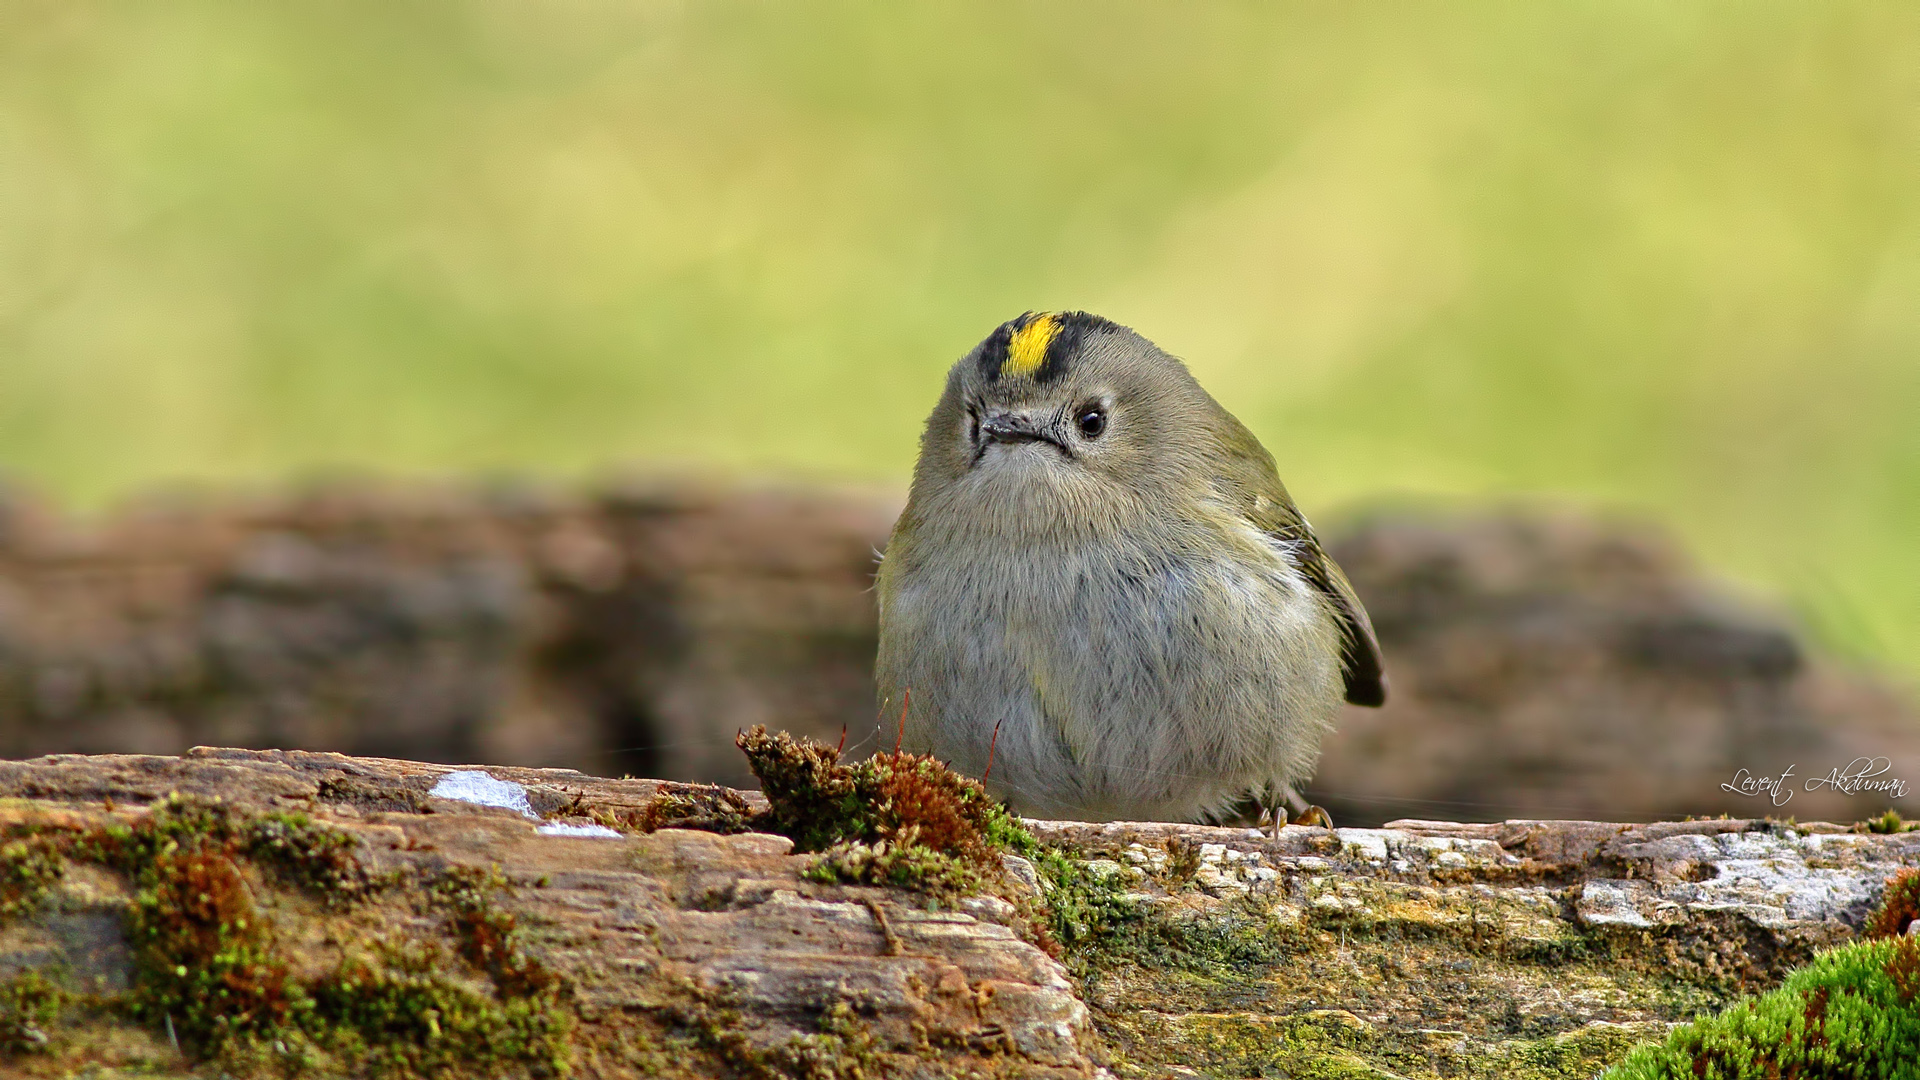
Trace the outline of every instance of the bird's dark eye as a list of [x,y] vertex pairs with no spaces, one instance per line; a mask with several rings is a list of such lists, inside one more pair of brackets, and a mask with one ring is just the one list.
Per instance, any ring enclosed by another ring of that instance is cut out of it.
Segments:
[[1098,438],[1106,430],[1107,418],[1105,411],[1097,406],[1089,406],[1081,411],[1076,422],[1079,429],[1083,436],[1089,439]]

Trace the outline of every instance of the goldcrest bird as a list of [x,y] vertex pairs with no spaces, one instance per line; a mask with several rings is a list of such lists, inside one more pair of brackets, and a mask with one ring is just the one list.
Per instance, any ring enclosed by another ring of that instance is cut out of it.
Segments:
[[1351,587],[1291,501],[1264,446],[1198,384],[1183,364],[1130,329],[1082,312],[1025,314],[1001,326],[954,366],[925,427],[908,504],[894,527],[879,569],[878,695],[890,710],[904,710],[903,743],[986,781],[990,791],[1026,816],[1087,820],[1194,820],[1223,812],[1250,795],[1274,810],[1309,774],[1342,701],[1379,706],[1387,696],[1381,656],[1369,619]]

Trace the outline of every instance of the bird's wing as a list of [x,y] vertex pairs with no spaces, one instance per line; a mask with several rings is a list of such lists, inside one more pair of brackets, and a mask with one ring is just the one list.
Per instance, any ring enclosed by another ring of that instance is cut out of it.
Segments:
[[1299,567],[1310,582],[1328,598],[1341,624],[1343,632],[1342,662],[1347,702],[1377,708],[1387,699],[1387,684],[1381,651],[1369,617],[1341,568],[1321,548],[1310,532],[1304,547],[1307,554],[1299,559]]
[[1277,475],[1270,457],[1249,432],[1244,436],[1258,452],[1234,455],[1242,475],[1236,477],[1250,523],[1288,549],[1298,570],[1324,596],[1343,631],[1342,661],[1346,701],[1357,705],[1377,707],[1386,701],[1387,685],[1380,648],[1369,618],[1346,576],[1331,557],[1326,554],[1303,515],[1298,511]]

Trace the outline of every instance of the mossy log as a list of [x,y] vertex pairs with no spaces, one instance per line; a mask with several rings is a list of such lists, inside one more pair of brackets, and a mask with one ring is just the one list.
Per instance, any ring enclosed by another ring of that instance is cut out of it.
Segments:
[[848,883],[783,836],[753,831],[773,820],[759,793],[532,769],[457,767],[319,753],[197,749],[182,757],[60,756],[0,765],[0,1067],[8,1075],[331,1075],[776,1077],[1033,1076],[1589,1077],[1679,1022],[1774,986],[1823,947],[1852,940],[1893,872],[1920,863],[1920,833],[1873,834],[1830,825],[1721,820],[1636,825],[1531,821],[1479,825],[1408,821],[1375,830],[1288,827],[1279,834],[1158,823],[1025,823],[1035,842],[967,895]]

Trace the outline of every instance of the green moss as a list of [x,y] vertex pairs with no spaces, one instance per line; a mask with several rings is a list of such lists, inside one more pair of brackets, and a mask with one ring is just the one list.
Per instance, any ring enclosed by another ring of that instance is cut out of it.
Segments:
[[[1168,1057],[1205,1076],[1231,1078],[1272,1076],[1314,1080],[1383,1080],[1392,1077],[1447,1077],[1456,1080],[1584,1080],[1624,1053],[1634,1037],[1633,1030],[1606,1025],[1538,1039],[1485,1042],[1448,1031],[1377,1027],[1342,1009],[1317,1009],[1276,1016],[1241,1014],[1196,1015],[1162,1021],[1152,1034]],[[1122,1073],[1143,1072],[1121,1065]]]
[[[1054,849],[1033,856],[1045,886],[1051,926],[1121,1076],[1159,1076],[1173,1063],[1216,1077],[1278,1076],[1467,1077],[1506,1080],[1591,1077],[1664,1021],[1690,1017],[1727,1001],[1726,991],[1658,968],[1670,940],[1612,942],[1590,938],[1550,904],[1386,881],[1329,881],[1324,889],[1307,883],[1308,899],[1338,898],[1339,904],[1181,896],[1188,871],[1170,850],[1166,867],[1138,883],[1133,872]],[[1591,1004],[1568,1011],[1568,997],[1605,1002],[1598,1015],[1621,1022],[1581,1027],[1596,1011]],[[1621,964],[1615,948],[1644,962]],[[1172,895],[1148,901],[1141,888]]]
[[1873,1077],[1877,1080],[1912,1080],[1920,1075],[1920,1010],[1914,995],[1920,988],[1920,941],[1905,937],[1890,941],[1861,942],[1822,953],[1810,965],[1792,974],[1780,988],[1674,1030],[1661,1044],[1638,1048],[1605,1076],[1610,1080],[1662,1080],[1685,1077],[1705,1080],[1797,1076]]
[[1223,980],[1252,979],[1259,968],[1276,963],[1302,946],[1297,928],[1274,920],[1261,904],[1232,905],[1202,918],[1176,918],[1161,905],[1129,893],[1123,876],[1098,873],[1081,860],[1060,849],[1040,848],[1029,855],[1044,881],[1048,936],[1059,945],[1069,969],[1086,980],[1128,964],[1152,970],[1177,970]]
[[571,1011],[560,1007],[554,985],[526,995],[486,994],[447,976],[452,961],[430,942],[384,948],[377,957],[351,957],[309,989],[313,1006],[305,1032],[348,1072],[379,1077],[438,1075],[498,1076],[504,1070],[523,1071],[535,1076],[563,1076],[568,1070],[574,1021]]
[[[1731,917],[1688,920],[1687,926],[1629,934],[1584,931],[1536,905],[1383,882],[1340,884],[1341,906],[1310,905],[1293,924],[1247,901],[1208,905],[1211,913],[1192,922],[1128,911],[1117,875],[1101,875],[1065,857],[1039,860],[1060,917],[1055,930],[1072,945],[1069,964],[1081,974],[1097,1026],[1116,1049],[1116,1073],[1144,1076],[1173,1061],[1212,1076],[1366,1076],[1524,1078],[1588,1077],[1624,1058],[1634,1042],[1671,1021],[1725,1006],[1742,981],[1774,986],[1796,955],[1827,964],[1804,943],[1760,940],[1760,931]],[[1783,991],[1735,1006],[1760,1015],[1714,1028],[1679,1047],[1662,1076],[1891,1076],[1881,1045],[1909,1054],[1897,1022],[1875,1012],[1911,1000],[1920,987],[1920,940],[1903,937],[1884,947],[1901,951],[1860,962],[1843,981],[1870,987],[1843,1002],[1837,988],[1823,996],[1797,972]],[[1554,1003],[1566,996],[1604,995],[1623,1023],[1574,1026]],[[1822,1018],[1798,1050],[1783,1024],[1797,1011]],[[1904,877],[1890,882],[1882,912],[1904,909],[1914,899]]]
[[1612,1080],[1654,1080],[1673,1076],[1724,1080],[1749,1077],[1816,1076],[1883,1077],[1892,1080],[1920,1076],[1920,940],[1906,933],[1920,911],[1920,870],[1905,869],[1888,879],[1880,902],[1862,929],[1863,941],[1820,953],[1771,992],[1738,1001],[1722,1012],[1675,1029],[1659,1044],[1641,1047],[1607,1075]]
[[251,818],[235,830],[235,839],[251,858],[271,867],[301,887],[331,904],[347,904],[364,898],[377,889],[395,882],[372,873],[358,855],[360,843],[353,835],[316,822],[302,813],[268,812]]
[[0,845],[0,924],[38,909],[47,893],[64,876],[64,863],[57,840],[45,835],[30,835],[9,840]]
[[[428,884],[429,907],[445,914],[451,951],[432,941],[378,943],[371,953],[346,956],[333,972],[305,988],[312,1007],[302,1018],[303,1033],[331,1057],[336,1068],[373,1076],[471,1075],[492,1077],[508,1072],[540,1076],[564,1075],[568,1070],[576,1021],[570,1005],[571,991],[562,978],[526,950],[516,917],[498,907],[494,898],[511,887],[496,871],[455,867]],[[485,978],[485,985],[458,977],[464,966],[465,971]]]
[[820,1016],[816,1033],[793,1036],[767,1047],[754,1042],[745,1031],[738,1009],[708,1001],[671,1010],[671,1024],[699,1047],[711,1053],[729,1073],[747,1080],[877,1080],[887,1074],[880,1045],[846,1001],[832,1003]]
[[1081,969],[1112,965],[1116,960],[1131,959],[1146,961],[1156,956],[1152,945],[1166,939],[1169,924],[1152,904],[1129,898],[1115,881],[1092,873],[1086,863],[1057,848],[1041,848],[1029,857],[1042,879],[1051,937]]
[[0,982],[0,1059],[28,1054],[45,1053],[50,1042],[48,1031],[58,1017],[67,1000],[66,993],[34,971],[28,970]]
[[979,891],[982,886],[980,875],[972,865],[957,858],[914,843],[893,844],[886,841],[868,844],[855,841],[836,844],[823,853],[802,872],[804,877],[827,884],[838,882],[897,887],[944,897],[959,896]]
[[771,805],[770,826],[793,839],[800,851],[821,851],[844,841],[898,840],[907,830],[914,830],[914,843],[963,857],[982,857],[986,852],[990,818],[998,806],[977,781],[958,775],[930,756],[901,753],[877,755],[851,765],[840,764],[838,749],[757,726],[736,738]]
[[225,845],[232,837],[232,814],[225,805],[186,799],[174,793],[152,805],[146,814],[130,823],[111,822],[86,831],[66,843],[65,855],[75,860],[101,864],[136,877],[150,869],[159,857],[181,852],[195,852],[212,845]]
[[1619,1061],[1643,1035],[1641,1029],[1650,1025],[1597,1024],[1544,1038],[1499,1043],[1487,1050],[1473,1071],[1502,1080],[1525,1080],[1532,1077],[1578,1078],[1585,1080],[1610,1064]]
[[1877,834],[1891,834],[1920,829],[1920,822],[1907,822],[1895,809],[1889,808],[1881,815],[1855,824],[1854,829],[1858,831]]
[[[294,980],[234,861],[218,851],[160,855],[146,875],[153,883],[137,897],[129,927],[138,966],[128,1012],[151,1023],[167,1025],[194,1054],[233,1065],[270,1061],[283,1070],[320,1069],[378,1076],[499,1075],[504,1068],[542,1077],[566,1073],[574,1021],[562,979],[523,949],[516,921],[491,900],[504,883],[485,871],[454,870],[430,889],[433,904],[446,911],[453,956],[434,942],[378,948],[375,956],[349,955],[329,974],[304,982]],[[448,974],[459,970],[458,959],[490,982],[491,993]]]
[[982,830],[988,845],[993,849],[1029,857],[1040,849],[1040,844],[1032,834],[1021,824],[1020,819],[1000,804],[991,804],[983,815]]
[[864,840],[872,830],[870,798],[862,793],[853,767],[840,764],[838,750],[805,738],[795,739],[784,732],[770,733],[757,725],[735,738],[770,803],[770,829],[791,838],[800,852],[821,851],[843,840]]
[[[1302,920],[1307,926],[1337,934],[1344,942],[1389,944],[1420,943],[1479,961],[1535,972],[1574,969],[1604,973],[1613,980],[1673,997],[1676,1017],[1723,1005],[1738,993],[1765,990],[1777,985],[1794,967],[1811,959],[1820,940],[1807,935],[1775,932],[1735,912],[1700,912],[1670,924],[1644,928],[1578,924],[1561,907],[1558,911],[1471,889],[1434,890],[1391,882],[1344,882],[1338,886],[1347,902],[1332,906],[1310,905]],[[1552,899],[1565,906],[1572,896],[1563,890]]]
[[821,1016],[818,1033],[796,1036],[761,1053],[759,1064],[767,1078],[794,1078],[798,1080],[865,1080],[884,1076],[879,1044],[865,1025],[861,1024],[848,1004],[839,1001]]

